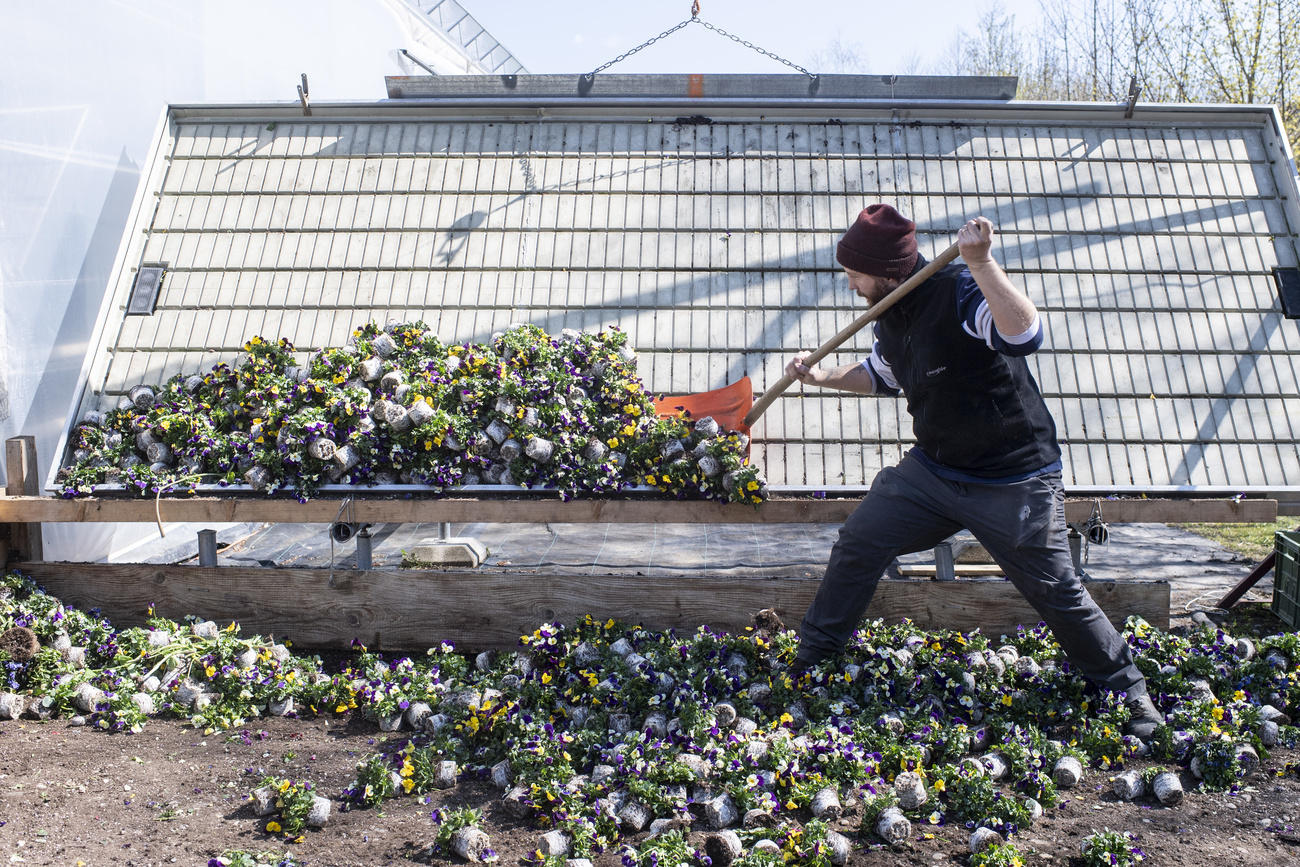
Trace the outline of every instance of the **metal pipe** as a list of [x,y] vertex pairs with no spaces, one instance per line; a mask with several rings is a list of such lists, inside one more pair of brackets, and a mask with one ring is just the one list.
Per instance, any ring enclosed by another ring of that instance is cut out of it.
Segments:
[[373,565],[372,556],[372,538],[368,528],[364,526],[356,536],[356,569],[363,571],[371,570]]
[[216,538],[216,531],[211,529],[204,529],[197,532],[199,565],[205,567],[214,567],[218,565]]

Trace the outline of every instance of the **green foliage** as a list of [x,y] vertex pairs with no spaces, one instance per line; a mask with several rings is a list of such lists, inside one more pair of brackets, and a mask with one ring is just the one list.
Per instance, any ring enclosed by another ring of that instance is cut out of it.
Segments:
[[311,811],[315,795],[311,781],[299,782],[267,775],[260,783],[260,787],[268,788],[272,791],[278,818],[267,821],[266,830],[272,833],[282,833],[287,836],[295,836],[306,830],[308,817]]
[[1085,867],[1132,867],[1146,858],[1143,850],[1136,845],[1136,838],[1130,833],[1104,829],[1090,835],[1083,840],[1081,850]]
[[703,853],[689,845],[684,833],[679,830],[673,830],[650,838],[636,846],[626,846],[623,851],[623,863],[629,867],[658,867],[658,865],[700,865],[708,863]]
[[995,843],[972,855],[969,862],[969,867],[1024,867],[1025,863],[1024,856],[1016,845],[1011,842]]
[[556,489],[564,499],[648,484],[667,495],[759,504],[766,496],[765,481],[746,456],[747,438],[680,416],[660,418],[636,370],[637,361],[624,332],[611,328],[591,335],[568,332],[556,339],[534,325],[517,325],[483,343],[444,346],[422,321],[380,327],[373,322],[356,329],[347,347],[326,348],[302,360],[289,342],[251,338],[235,366],[218,365],[203,375],[176,376],[140,400],[76,428],[71,462],[57,478],[65,497],[82,496],[110,484],[140,495],[191,491],[200,481],[246,485],[268,494],[287,489],[304,501],[326,483],[363,485],[407,483],[435,489],[482,483]]

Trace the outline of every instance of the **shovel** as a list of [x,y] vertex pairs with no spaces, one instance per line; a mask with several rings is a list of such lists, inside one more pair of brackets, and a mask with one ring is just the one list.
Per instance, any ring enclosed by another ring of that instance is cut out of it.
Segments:
[[[751,380],[748,376],[726,386],[708,392],[668,396],[655,400],[656,412],[661,416],[671,416],[682,410],[688,411],[691,417],[711,416],[726,429],[741,431],[748,434],[752,425],[766,410],[774,400],[796,381],[789,376],[784,375],[757,400],[753,400]],[[803,362],[810,368],[841,345],[872,321],[877,319],[912,290],[957,258],[960,250],[955,242],[816,350]]]
[[[953,261],[959,254],[958,244],[954,243],[918,271],[908,278],[820,347],[804,360],[805,366],[812,367],[870,323],[877,319],[919,285],[929,279],[933,274]],[[796,381],[788,375],[783,375],[777,382],[767,389],[743,417],[742,423],[747,430],[763,414],[772,402]]]

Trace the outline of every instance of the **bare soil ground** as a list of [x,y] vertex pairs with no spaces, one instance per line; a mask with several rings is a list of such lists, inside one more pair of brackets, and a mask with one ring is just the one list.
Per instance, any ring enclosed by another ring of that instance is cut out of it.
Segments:
[[[444,862],[428,853],[437,828],[429,813],[439,805],[480,807],[501,864],[520,864],[536,847],[541,830],[509,818],[499,807],[500,793],[485,781],[469,781],[427,803],[413,797],[391,801],[382,809],[343,809],[336,796],[349,783],[358,760],[373,751],[405,742],[400,735],[385,735],[364,722],[341,724],[334,720],[269,719],[246,731],[207,735],[177,722],[154,721],[138,735],[115,735],[70,726],[66,720],[0,722],[0,857],[11,863],[51,865],[102,865],[202,864],[228,850],[291,852],[298,863],[310,865],[363,865]],[[1091,770],[1082,785],[1066,793],[1066,802],[1017,837],[1031,864],[1078,864],[1081,838],[1103,828],[1131,831],[1148,854],[1147,864],[1183,867],[1226,863],[1274,867],[1300,862],[1300,776],[1283,768],[1300,758],[1295,750],[1276,750],[1240,793],[1200,794],[1185,774],[1186,799],[1179,807],[1167,808],[1148,798],[1131,803],[1117,801],[1103,772]],[[293,844],[265,832],[246,797],[265,773],[315,781],[319,792],[336,798],[329,824]],[[968,832],[962,827],[917,828],[910,843],[892,851],[861,836],[850,863],[894,865],[965,864]],[[851,807],[836,826],[854,836],[861,814]],[[596,858],[596,865],[618,865],[616,852]]]
[[[313,866],[445,863],[430,852],[438,828],[430,815],[435,808],[472,806],[483,810],[486,829],[503,865],[520,865],[533,854],[543,829],[512,818],[501,808],[501,793],[486,780],[469,779],[429,799],[405,797],[387,802],[381,809],[348,809],[339,796],[353,778],[357,762],[379,750],[400,749],[410,734],[386,734],[360,718],[263,719],[240,731],[206,734],[178,721],[153,719],[139,735],[111,734],[61,721],[0,721],[0,859],[33,865],[200,864],[229,851],[291,853],[295,863]],[[1180,806],[1165,807],[1149,797],[1129,803],[1113,796],[1107,772],[1090,768],[1081,785],[1064,793],[1064,802],[1015,838],[1031,865],[1080,865],[1079,844],[1086,835],[1103,828],[1132,832],[1147,855],[1146,864],[1173,867],[1227,864],[1275,866],[1300,863],[1300,750],[1276,748],[1237,793],[1201,793],[1189,773],[1182,774],[1187,795]],[[856,842],[850,864],[912,865],[967,864],[969,832],[961,826],[918,827],[907,845],[889,850],[868,834],[859,834],[860,808],[848,805],[836,827]],[[318,793],[334,801],[330,822],[294,844],[264,830],[265,820],[255,817],[248,795],[266,775],[312,781]],[[1235,634],[1263,635],[1283,628],[1264,605],[1250,603],[1232,611],[1223,625]],[[597,867],[619,865],[617,851],[594,858]],[[703,832],[695,832],[691,842],[703,849]]]

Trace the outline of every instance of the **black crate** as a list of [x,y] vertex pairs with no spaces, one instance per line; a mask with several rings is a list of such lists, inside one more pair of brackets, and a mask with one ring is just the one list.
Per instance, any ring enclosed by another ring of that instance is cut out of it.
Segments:
[[1277,531],[1275,535],[1275,567],[1272,609],[1276,616],[1292,629],[1300,628],[1300,531]]

